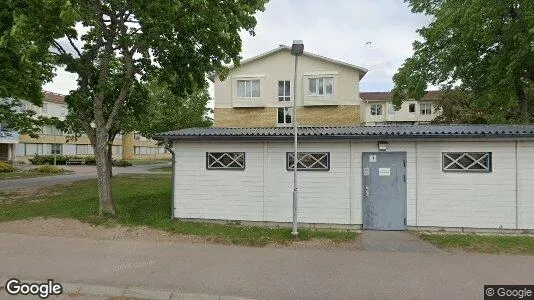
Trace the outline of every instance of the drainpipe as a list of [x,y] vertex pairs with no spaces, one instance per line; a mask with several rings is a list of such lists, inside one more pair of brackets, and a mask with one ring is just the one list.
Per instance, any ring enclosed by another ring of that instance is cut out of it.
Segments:
[[172,221],[174,218],[174,214],[175,186],[175,152],[173,151],[173,147],[169,143],[168,138],[164,138],[164,147],[171,153],[172,159],[172,176],[172,183],[171,198],[171,202],[170,209],[171,207],[171,212],[170,216]]

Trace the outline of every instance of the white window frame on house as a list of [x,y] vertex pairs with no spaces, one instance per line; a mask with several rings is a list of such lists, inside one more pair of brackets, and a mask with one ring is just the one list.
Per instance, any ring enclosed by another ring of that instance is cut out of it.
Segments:
[[206,170],[245,170],[245,152],[206,152]]
[[371,104],[370,109],[370,111],[371,115],[376,116],[381,116],[383,112],[382,111],[383,105],[381,104]]
[[421,103],[419,104],[420,108],[420,114],[423,115],[431,115],[432,113],[432,103],[428,103],[429,102],[425,103]]
[[[315,77],[309,77],[308,80],[308,96],[332,96],[334,93],[334,77],[330,76],[319,76]],[[328,82],[330,82],[330,90],[328,91],[327,92]]]
[[289,80],[279,80],[278,83],[278,100],[281,102],[290,101],[291,99],[291,81]]
[[[330,152],[298,152],[297,154],[298,160],[297,169],[303,171],[330,171]],[[293,171],[294,167],[293,166],[294,156],[294,152],[286,152],[286,170]]]
[[442,170],[445,172],[470,172],[487,173],[492,172],[492,152],[442,152]]
[[54,155],[54,154],[61,155],[62,153],[62,144],[51,144],[51,154]]
[[[277,114],[276,119],[277,117],[277,125],[280,126],[288,126],[292,124],[293,114],[293,108],[289,107],[281,107],[277,108]],[[282,119],[282,123],[280,117],[280,115],[281,111],[283,114]],[[289,120],[288,122],[288,118],[289,116]]]
[[[260,79],[240,79],[236,81],[236,93],[238,98],[256,98],[261,97],[261,92]],[[243,85],[242,87],[240,86]]]

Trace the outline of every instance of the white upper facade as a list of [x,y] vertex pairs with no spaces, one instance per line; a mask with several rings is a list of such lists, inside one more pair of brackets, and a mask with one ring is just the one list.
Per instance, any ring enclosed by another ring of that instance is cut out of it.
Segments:
[[439,92],[428,92],[422,99],[418,101],[411,99],[403,101],[400,109],[396,110],[389,98],[391,93],[383,92],[374,92],[366,93],[364,92],[359,94],[361,99],[360,114],[360,118],[363,125],[379,125],[422,124],[427,123],[435,119],[441,113],[436,105],[435,100],[439,96]]
[[[293,100],[295,57],[290,52],[290,47],[281,45],[280,47],[250,59],[242,61],[240,65],[230,70],[228,75],[223,82],[218,77],[214,75],[215,108],[260,107],[270,107],[291,106]],[[359,82],[368,70],[363,68],[306,52],[299,56],[296,87],[297,91],[297,106],[338,105],[359,105]]]

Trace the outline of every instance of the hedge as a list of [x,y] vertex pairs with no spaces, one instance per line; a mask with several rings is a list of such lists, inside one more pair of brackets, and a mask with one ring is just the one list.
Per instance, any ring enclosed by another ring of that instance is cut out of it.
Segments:
[[[55,156],[56,165],[66,165],[66,162],[71,159],[84,159],[86,165],[96,165],[95,156],[58,155],[36,155],[32,158],[28,160],[35,165],[54,165],[54,158]],[[125,167],[133,165],[125,160],[118,160],[112,159],[112,166]]]

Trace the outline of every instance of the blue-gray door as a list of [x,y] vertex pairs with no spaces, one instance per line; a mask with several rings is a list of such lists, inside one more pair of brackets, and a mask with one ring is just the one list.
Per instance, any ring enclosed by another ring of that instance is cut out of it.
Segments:
[[402,152],[367,152],[363,154],[363,197],[363,228],[374,230],[406,230],[406,154]]

